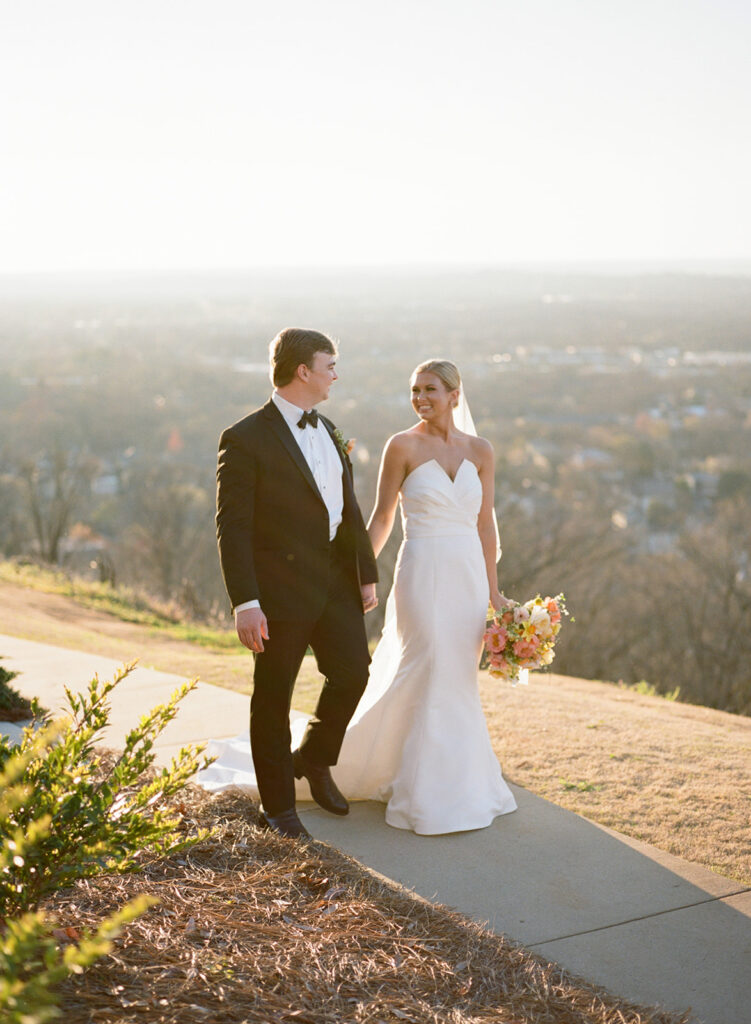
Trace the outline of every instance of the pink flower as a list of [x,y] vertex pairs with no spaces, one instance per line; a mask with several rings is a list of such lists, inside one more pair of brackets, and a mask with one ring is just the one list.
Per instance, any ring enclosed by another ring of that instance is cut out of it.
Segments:
[[501,622],[505,625],[511,625],[514,621],[514,616],[513,611],[510,610],[503,613],[501,617]]
[[531,637],[526,639],[521,639],[515,642],[513,646],[514,654],[521,659],[528,659],[534,657],[539,645],[539,638],[535,637]]
[[529,610],[523,606],[519,606],[514,609],[513,614],[514,622],[518,624],[528,620],[530,616]]
[[494,653],[498,653],[502,652],[507,642],[508,637],[507,632],[504,628],[497,624],[493,624],[484,634],[484,641],[489,652]]
[[489,672],[492,676],[497,677],[512,678],[516,673],[515,667],[502,656],[491,656],[490,663]]

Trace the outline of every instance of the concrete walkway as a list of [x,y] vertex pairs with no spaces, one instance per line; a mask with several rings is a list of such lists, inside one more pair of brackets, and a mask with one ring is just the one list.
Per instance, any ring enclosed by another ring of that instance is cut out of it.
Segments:
[[[676,1011],[692,1009],[696,1020],[708,1024],[749,1024],[751,1020],[751,889],[581,818],[515,786],[519,811],[498,819],[486,830],[426,838],[386,826],[381,804],[357,803],[347,818],[337,818],[310,804],[300,810],[310,832],[393,880],[481,922],[621,996],[643,1004],[658,1004]],[[95,672],[107,679],[119,665],[113,660],[0,635],[1,664],[22,673],[13,684],[27,696],[37,696],[50,710],[62,706],[64,684],[81,690]],[[158,759],[166,762],[181,744],[237,735],[247,723],[248,698],[208,684],[199,684],[158,742]],[[139,667],[113,692],[111,728],[104,741],[115,747],[146,710],[166,700],[183,678]]]

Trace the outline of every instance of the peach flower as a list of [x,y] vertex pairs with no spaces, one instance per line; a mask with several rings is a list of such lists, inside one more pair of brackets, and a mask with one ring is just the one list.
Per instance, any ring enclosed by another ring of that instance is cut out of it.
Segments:
[[535,657],[540,640],[536,637],[518,640],[514,643],[513,648],[514,654],[519,658],[526,659]]

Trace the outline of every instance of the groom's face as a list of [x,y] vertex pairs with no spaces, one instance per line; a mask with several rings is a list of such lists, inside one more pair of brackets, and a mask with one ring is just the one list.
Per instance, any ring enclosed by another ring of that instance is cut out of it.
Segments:
[[309,393],[310,403],[314,405],[328,398],[331,386],[338,378],[335,368],[336,362],[336,355],[326,352],[320,351],[315,353],[310,367],[301,367]]

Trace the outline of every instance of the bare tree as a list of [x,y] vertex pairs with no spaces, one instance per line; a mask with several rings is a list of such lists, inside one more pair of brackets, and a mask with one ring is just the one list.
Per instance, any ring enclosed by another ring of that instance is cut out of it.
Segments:
[[577,619],[586,625],[586,631],[568,651],[564,671],[589,677],[636,682],[645,680],[662,692],[679,691],[679,698],[741,714],[751,714],[751,505],[744,499],[719,505],[715,521],[683,536],[676,551],[660,555],[642,553],[620,560],[611,568],[612,586],[603,590],[603,567],[594,569],[591,591],[600,603],[600,614],[591,618],[576,605]]
[[171,599],[188,606],[191,613],[198,614],[212,604],[220,583],[213,519],[213,498],[205,489],[193,483],[185,469],[169,464],[162,464],[134,474],[127,486],[128,513],[126,526],[121,535],[117,555],[120,575],[142,583],[164,599]]
[[29,532],[27,527],[28,515],[21,483],[18,478],[10,473],[0,473],[0,552],[7,557],[17,555],[22,553],[29,537]]
[[70,526],[74,516],[90,492],[90,484],[99,463],[86,452],[67,450],[56,444],[51,448],[21,462],[17,468],[17,474],[22,483],[25,502],[29,515],[37,552],[44,561],[58,565],[60,558],[60,545]]
[[672,656],[662,670],[668,686],[679,685],[690,700],[738,713],[751,714],[751,504],[743,497],[719,504],[716,521],[682,538],[679,555],[673,560],[673,576],[662,573],[661,607],[669,625],[668,647]]

